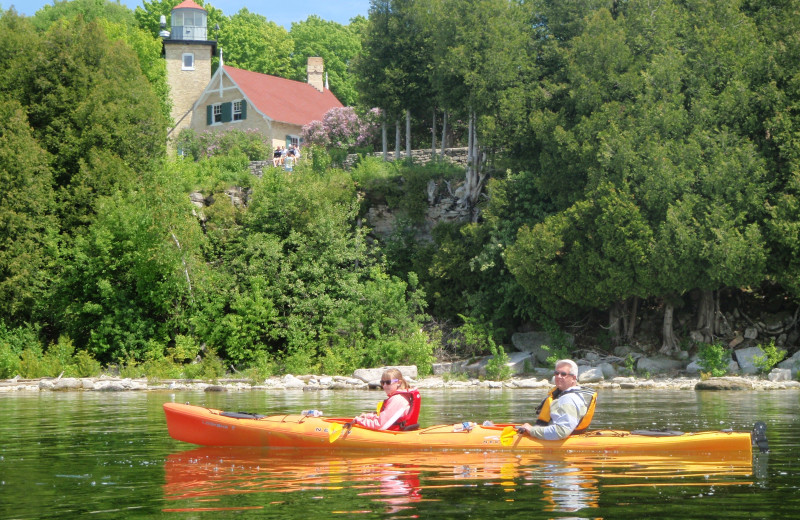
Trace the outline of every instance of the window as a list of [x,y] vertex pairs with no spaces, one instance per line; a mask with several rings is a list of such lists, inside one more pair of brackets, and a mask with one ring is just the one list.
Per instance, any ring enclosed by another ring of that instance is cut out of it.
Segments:
[[233,121],[239,121],[244,119],[242,111],[242,101],[233,101],[233,113],[232,117]]
[[287,135],[286,138],[286,145],[287,147],[292,146],[298,147],[300,144],[300,140],[299,136],[293,135]]
[[182,70],[194,70],[195,67],[194,62],[194,53],[184,53],[182,56]]
[[222,122],[222,105],[220,104],[216,104],[214,105],[213,106],[213,117],[212,122],[214,123],[218,123]]

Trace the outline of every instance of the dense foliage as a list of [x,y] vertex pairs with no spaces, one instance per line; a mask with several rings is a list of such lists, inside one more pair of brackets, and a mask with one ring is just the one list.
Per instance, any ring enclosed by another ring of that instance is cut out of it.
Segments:
[[[720,309],[722,294],[754,294],[769,286],[776,302],[793,304],[800,295],[800,109],[800,10],[796,1],[608,0],[373,0],[369,18],[344,27],[312,17],[287,31],[244,9],[230,18],[208,4],[210,28],[219,22],[226,63],[295,78],[311,54],[325,57],[334,90],[347,105],[362,102],[308,128],[307,139],[321,146],[290,175],[269,167],[260,178],[249,174],[249,159],[269,157],[264,143],[250,135],[183,136],[184,159],[165,158],[167,99],[157,49],[158,15],[167,13],[179,0],[148,0],[131,16],[111,1],[56,2],[31,19],[2,11],[0,124],[0,375],[63,372],[78,374],[94,369],[91,360],[118,364],[121,370],[217,375],[225,370],[346,372],[358,366],[411,362],[429,371],[435,347],[471,355],[492,352],[502,360],[502,344],[523,325],[558,331],[561,324],[604,320],[608,342],[637,341],[640,308],[663,316],[659,340],[666,354],[686,344],[689,329],[700,334],[709,369],[722,370]],[[428,202],[441,190],[464,204],[464,172],[436,161],[424,167],[363,157],[350,172],[334,168],[333,153],[357,147],[364,126],[353,115],[375,105],[390,122],[411,110],[416,143],[431,138],[436,118],[448,113],[452,129],[470,119],[489,181],[474,221],[444,223],[426,230]],[[362,223],[368,209],[383,203],[398,215],[392,236],[376,238]],[[772,365],[782,345],[775,345],[762,363]],[[680,329],[673,323],[676,310],[688,316]],[[190,203],[189,193],[202,193],[202,208]],[[194,369],[173,368],[199,357]]]

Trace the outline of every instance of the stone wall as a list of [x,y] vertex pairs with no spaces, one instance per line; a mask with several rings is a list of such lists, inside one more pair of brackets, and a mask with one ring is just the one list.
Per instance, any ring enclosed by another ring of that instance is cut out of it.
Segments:
[[[455,164],[466,167],[467,163],[467,154],[468,150],[465,146],[464,148],[449,148],[445,149],[444,159]],[[411,150],[412,161],[416,164],[426,164],[431,161],[432,155],[431,149],[424,149],[420,150]],[[358,158],[358,154],[349,154],[344,163],[344,168],[349,170]],[[395,153],[390,151],[386,154],[389,161],[395,161]],[[375,157],[383,157],[382,152],[376,152],[368,155]],[[405,160],[405,149],[400,154],[400,158]],[[437,150],[437,157],[441,152],[441,150]]]

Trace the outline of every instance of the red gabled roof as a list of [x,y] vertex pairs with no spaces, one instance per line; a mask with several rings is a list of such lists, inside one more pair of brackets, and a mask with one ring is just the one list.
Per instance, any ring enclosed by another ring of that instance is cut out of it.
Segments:
[[176,9],[190,8],[194,9],[198,9],[206,11],[203,7],[191,0],[184,0],[184,1],[174,7],[173,10]]
[[342,103],[326,88],[322,93],[307,83],[249,71],[225,65],[224,70],[237,85],[242,92],[259,111],[274,120],[302,126],[314,120],[321,120],[326,112],[332,108],[343,107]]

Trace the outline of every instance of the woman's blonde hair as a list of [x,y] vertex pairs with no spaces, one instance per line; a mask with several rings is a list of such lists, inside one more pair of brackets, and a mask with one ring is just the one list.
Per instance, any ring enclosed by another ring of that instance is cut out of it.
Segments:
[[408,389],[410,384],[404,379],[403,375],[399,369],[395,368],[391,368],[384,371],[382,378],[385,380],[391,380],[396,379],[400,383],[399,387],[403,389]]

